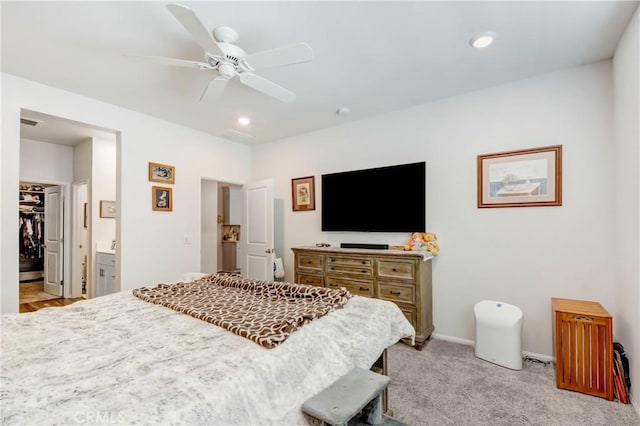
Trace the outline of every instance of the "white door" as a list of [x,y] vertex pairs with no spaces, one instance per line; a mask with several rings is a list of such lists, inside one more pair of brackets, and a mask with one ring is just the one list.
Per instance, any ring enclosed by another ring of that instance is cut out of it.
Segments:
[[273,272],[274,249],[273,234],[273,212],[274,208],[273,195],[273,179],[269,179],[252,183],[243,186],[243,206],[241,230],[241,235],[244,257],[244,261],[241,269],[244,277],[262,280],[272,281],[274,277]]
[[45,188],[45,215],[44,226],[45,246],[44,269],[44,291],[48,293],[62,297],[63,291],[63,197],[61,186],[53,186]]

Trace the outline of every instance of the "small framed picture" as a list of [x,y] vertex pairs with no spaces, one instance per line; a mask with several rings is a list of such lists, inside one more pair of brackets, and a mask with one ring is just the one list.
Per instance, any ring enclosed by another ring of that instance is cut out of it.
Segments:
[[115,218],[116,216],[116,202],[114,201],[102,200],[100,202],[100,218]]
[[157,163],[149,162],[149,181],[156,182],[168,184],[175,184],[175,167],[169,165]]
[[562,206],[562,145],[536,148],[481,155],[477,156],[477,200],[479,208],[512,207]]
[[292,179],[292,205],[293,211],[308,211],[315,210],[315,195],[314,176],[307,176],[309,177],[304,177]]
[[172,188],[156,186],[152,186],[152,210],[157,211],[173,211],[172,194]]

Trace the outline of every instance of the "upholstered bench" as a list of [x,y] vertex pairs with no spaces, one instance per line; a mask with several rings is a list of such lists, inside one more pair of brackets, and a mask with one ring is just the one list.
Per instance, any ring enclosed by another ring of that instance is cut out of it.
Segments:
[[305,402],[302,407],[303,412],[310,416],[312,424],[338,426],[351,425],[395,425],[400,426],[405,424],[382,413],[382,392],[388,385],[390,381],[389,377],[359,368],[354,368],[331,385]]

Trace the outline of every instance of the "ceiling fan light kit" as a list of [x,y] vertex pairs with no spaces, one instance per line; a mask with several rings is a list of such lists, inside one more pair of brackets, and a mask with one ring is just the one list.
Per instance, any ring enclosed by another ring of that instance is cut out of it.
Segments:
[[194,68],[205,71],[212,71],[214,74],[201,96],[200,101],[209,92],[216,90],[219,97],[223,92],[227,82],[235,78],[241,83],[255,90],[284,102],[290,102],[296,99],[296,94],[254,73],[256,69],[283,66],[307,62],[313,60],[313,50],[307,43],[300,43],[290,46],[277,48],[247,55],[243,49],[233,44],[238,38],[238,33],[232,28],[225,26],[218,26],[211,33],[198,17],[193,10],[178,4],[168,4],[167,8],[189,33],[194,40],[204,51],[204,62],[193,61],[174,58],[140,56],[143,58],[164,65]]

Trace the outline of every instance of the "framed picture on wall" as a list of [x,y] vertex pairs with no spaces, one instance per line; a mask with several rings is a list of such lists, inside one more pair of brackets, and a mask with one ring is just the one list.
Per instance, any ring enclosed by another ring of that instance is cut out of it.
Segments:
[[114,201],[102,200],[100,202],[100,218],[115,218],[116,216],[116,202]]
[[156,186],[152,186],[152,210],[157,211],[173,211],[172,192],[172,188]]
[[149,175],[149,181],[162,183],[169,184],[175,184],[175,167],[173,166],[164,164],[149,162],[149,167],[148,171]]
[[509,207],[562,206],[562,145],[536,148],[480,155],[477,158],[477,198],[478,208]]
[[315,210],[315,195],[314,176],[307,176],[309,177],[304,177],[292,179],[292,205],[293,211],[308,211]]

